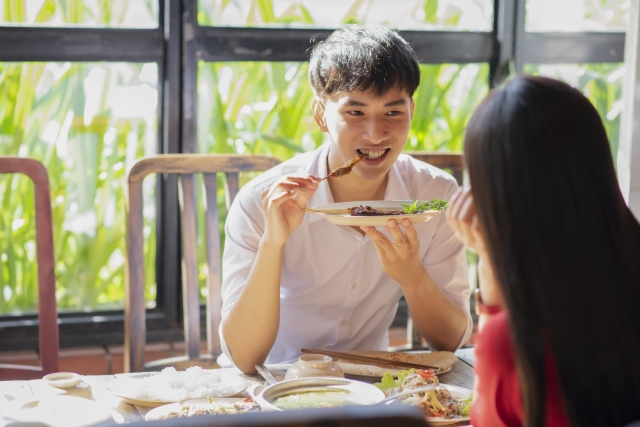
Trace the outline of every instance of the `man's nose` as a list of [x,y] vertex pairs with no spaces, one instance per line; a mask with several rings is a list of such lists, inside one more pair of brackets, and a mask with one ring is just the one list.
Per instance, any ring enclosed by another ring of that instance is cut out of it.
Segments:
[[374,144],[379,144],[387,138],[387,131],[383,120],[375,119],[371,119],[366,122],[364,133],[364,139]]

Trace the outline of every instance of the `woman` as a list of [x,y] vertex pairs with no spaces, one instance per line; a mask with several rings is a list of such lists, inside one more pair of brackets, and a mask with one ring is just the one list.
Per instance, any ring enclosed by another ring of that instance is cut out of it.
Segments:
[[464,150],[471,186],[454,197],[449,212],[450,223],[464,243],[476,250],[480,258],[480,285],[483,311],[493,313],[477,338],[477,392],[472,411],[473,427],[526,426],[621,427],[640,418],[640,225],[627,207],[620,192],[605,130],[595,108],[579,91],[559,81],[538,77],[521,77],[492,92],[476,110],[467,127]]

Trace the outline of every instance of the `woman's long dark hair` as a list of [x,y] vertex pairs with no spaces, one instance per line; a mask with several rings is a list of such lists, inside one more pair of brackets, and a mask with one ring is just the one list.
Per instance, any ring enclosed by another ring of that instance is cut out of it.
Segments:
[[619,188],[605,129],[594,107],[579,91],[562,82],[540,77],[521,77],[513,80],[487,97],[471,118],[465,139],[465,157],[480,226],[485,233],[494,268],[508,311],[527,427],[542,427],[546,414],[545,349],[550,350],[556,365],[566,415],[573,427],[601,426],[620,427],[640,418],[640,226],[626,205]]

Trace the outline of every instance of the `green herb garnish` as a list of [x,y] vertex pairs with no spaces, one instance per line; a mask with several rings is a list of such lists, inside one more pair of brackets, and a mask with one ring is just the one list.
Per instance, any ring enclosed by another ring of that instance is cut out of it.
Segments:
[[375,383],[375,386],[379,388],[380,390],[384,391],[388,390],[392,388],[396,388],[401,386],[403,381],[406,376],[415,372],[414,368],[409,370],[402,370],[397,373],[398,379],[394,379],[390,372],[388,370],[382,377],[380,383]]
[[468,397],[460,402],[461,410],[461,415],[464,416],[469,416],[472,402],[473,395],[471,393]]
[[404,214],[415,214],[424,212],[429,211],[441,211],[446,209],[448,201],[440,199],[431,199],[427,201],[420,201],[412,198],[413,202],[412,204],[400,204],[404,209]]

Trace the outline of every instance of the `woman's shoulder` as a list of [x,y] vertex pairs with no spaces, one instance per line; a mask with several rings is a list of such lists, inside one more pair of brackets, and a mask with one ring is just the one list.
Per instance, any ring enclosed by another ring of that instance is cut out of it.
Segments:
[[494,315],[488,320],[479,334],[475,337],[476,351],[476,357],[484,360],[494,366],[503,370],[512,370],[514,366],[512,353],[511,338],[507,313],[504,310]]

